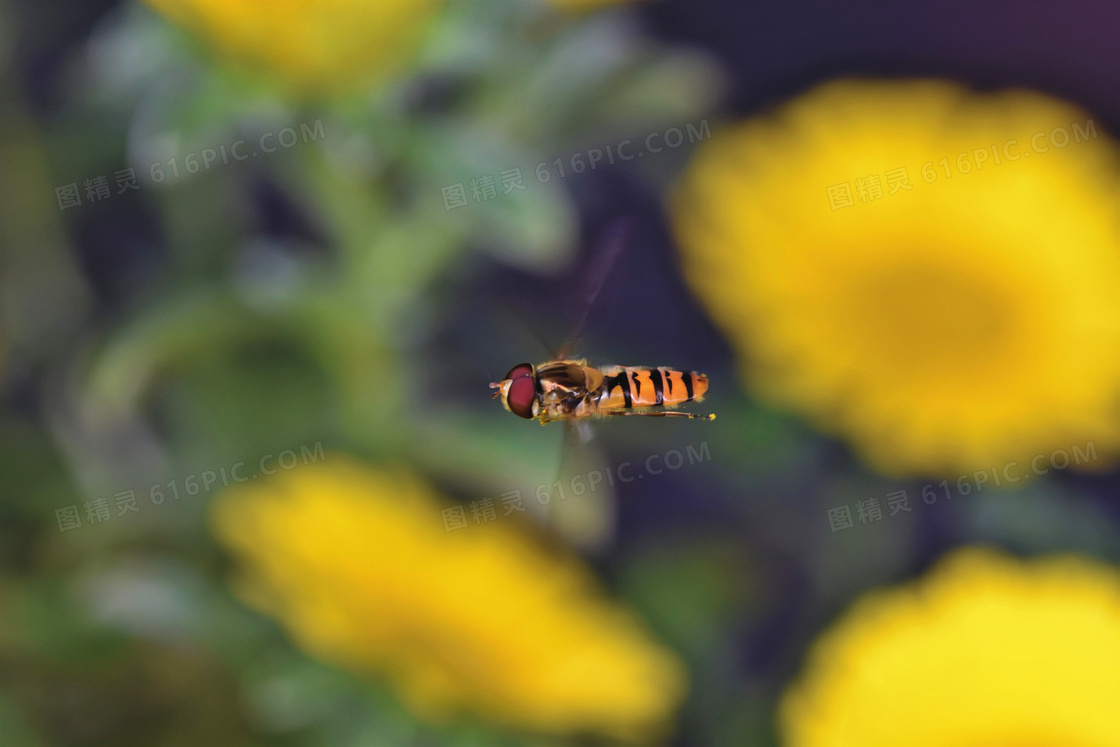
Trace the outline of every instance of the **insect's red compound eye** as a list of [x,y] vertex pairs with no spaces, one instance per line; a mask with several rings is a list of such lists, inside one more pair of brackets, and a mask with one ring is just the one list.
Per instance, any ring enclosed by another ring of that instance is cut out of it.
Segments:
[[[529,419],[533,418],[533,404],[536,398],[536,386],[535,377],[523,374],[512,379],[507,396],[507,404],[511,412],[520,417]],[[510,373],[512,374],[521,367],[517,367]]]
[[505,375],[504,379],[513,380],[525,376],[533,376],[533,369],[532,364],[524,363],[518,365],[513,368]]

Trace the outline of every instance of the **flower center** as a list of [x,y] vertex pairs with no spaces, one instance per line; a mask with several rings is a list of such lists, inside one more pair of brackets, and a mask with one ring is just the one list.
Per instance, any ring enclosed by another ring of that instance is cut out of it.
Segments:
[[1008,309],[989,283],[939,265],[905,264],[890,267],[865,277],[865,282],[852,284],[855,293],[853,326],[849,332],[874,365],[910,372],[923,371],[943,379],[955,371],[967,377],[977,368],[995,360],[1008,341],[1010,330]]

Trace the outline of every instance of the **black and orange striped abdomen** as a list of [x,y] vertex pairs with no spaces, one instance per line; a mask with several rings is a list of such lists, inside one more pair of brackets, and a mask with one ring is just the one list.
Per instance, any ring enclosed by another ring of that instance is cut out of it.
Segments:
[[668,368],[616,367],[604,371],[604,378],[597,397],[597,405],[599,410],[650,409],[665,407],[673,407],[702,399],[708,388],[708,380],[705,375],[695,372],[684,372]]

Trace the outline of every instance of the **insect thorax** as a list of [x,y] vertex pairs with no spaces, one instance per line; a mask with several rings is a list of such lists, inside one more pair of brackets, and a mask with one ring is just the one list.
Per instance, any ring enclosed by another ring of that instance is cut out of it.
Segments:
[[601,376],[596,376],[598,372],[583,365],[583,361],[557,361],[543,364],[537,368],[537,379],[541,396],[541,405],[557,414],[573,414],[590,393],[589,386],[589,378],[601,381]]

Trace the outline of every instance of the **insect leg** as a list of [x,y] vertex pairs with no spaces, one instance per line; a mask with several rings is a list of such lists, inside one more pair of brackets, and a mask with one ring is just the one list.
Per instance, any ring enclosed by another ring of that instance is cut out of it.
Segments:
[[605,416],[633,416],[656,417],[678,417],[710,421],[716,418],[715,414],[699,415],[691,413],[675,411],[649,412],[619,411],[601,413]]

